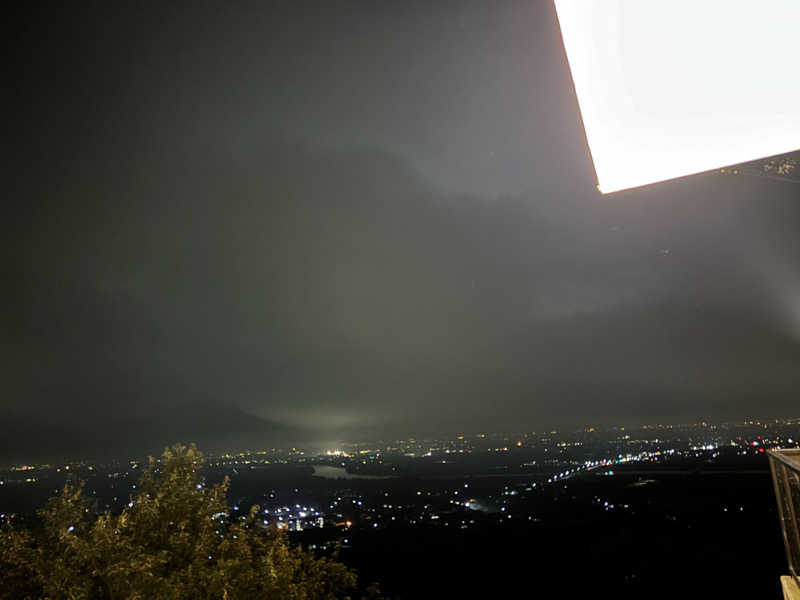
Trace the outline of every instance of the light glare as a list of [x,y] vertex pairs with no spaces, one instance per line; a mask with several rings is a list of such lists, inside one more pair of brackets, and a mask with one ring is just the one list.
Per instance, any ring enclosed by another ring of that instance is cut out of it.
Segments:
[[800,20],[800,3],[795,0],[669,0],[555,0],[557,14],[600,191],[607,193],[794,151],[800,147],[800,79],[796,75],[797,24]]

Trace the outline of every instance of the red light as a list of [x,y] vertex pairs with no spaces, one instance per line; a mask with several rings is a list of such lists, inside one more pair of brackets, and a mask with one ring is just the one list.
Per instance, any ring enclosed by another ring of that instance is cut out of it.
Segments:
[[761,440],[761,436],[760,435],[756,437],[758,438],[756,439]]
[[759,452],[762,453],[766,452],[765,451],[763,448],[759,448]]

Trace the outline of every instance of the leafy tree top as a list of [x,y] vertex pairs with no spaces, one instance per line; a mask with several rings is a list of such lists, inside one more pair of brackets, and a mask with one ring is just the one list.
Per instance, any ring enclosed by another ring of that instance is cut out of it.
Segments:
[[[350,598],[356,587],[356,573],[335,560],[314,555],[311,551],[289,545],[285,534],[256,526],[258,505],[246,516],[234,521],[227,503],[228,478],[214,486],[205,486],[198,475],[204,459],[197,447],[177,445],[165,450],[159,462],[151,457],[137,486],[137,493],[120,514],[95,514],[83,492],[83,483],[70,483],[39,512],[43,526],[34,532],[22,530],[0,531],[0,599],[41,598],[79,600],[89,599],[164,600],[202,599],[327,600]],[[378,590],[371,589],[370,596],[374,598]]]

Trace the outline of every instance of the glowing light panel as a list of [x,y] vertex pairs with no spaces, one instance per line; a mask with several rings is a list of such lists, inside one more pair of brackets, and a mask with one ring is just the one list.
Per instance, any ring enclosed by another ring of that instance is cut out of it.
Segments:
[[800,64],[797,50],[800,45],[800,0],[555,0],[557,15],[600,190],[607,193],[793,151],[800,148]]

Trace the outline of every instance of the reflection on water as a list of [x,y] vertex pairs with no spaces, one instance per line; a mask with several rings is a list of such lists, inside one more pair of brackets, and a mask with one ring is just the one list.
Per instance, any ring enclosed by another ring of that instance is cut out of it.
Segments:
[[385,476],[363,475],[347,473],[346,468],[329,466],[313,466],[314,471],[313,475],[329,479],[385,479],[393,477],[391,476]]

